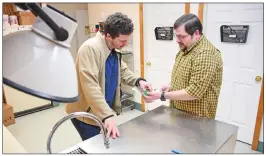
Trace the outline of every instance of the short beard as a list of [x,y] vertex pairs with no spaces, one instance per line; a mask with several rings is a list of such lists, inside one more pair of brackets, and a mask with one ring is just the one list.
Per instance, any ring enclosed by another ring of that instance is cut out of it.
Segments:
[[113,43],[114,41],[113,40],[109,41],[106,39],[107,47],[111,50],[115,48]]
[[185,51],[186,51],[187,47],[186,45],[185,47],[184,47],[180,50]]

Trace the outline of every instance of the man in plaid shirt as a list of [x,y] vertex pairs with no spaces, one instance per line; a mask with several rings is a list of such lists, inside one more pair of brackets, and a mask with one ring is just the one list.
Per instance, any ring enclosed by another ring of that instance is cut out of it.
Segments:
[[170,107],[175,108],[194,115],[205,117],[212,119],[215,118],[219,95],[222,82],[223,63],[220,51],[211,43],[207,39],[202,32],[202,25],[198,17],[192,14],[186,14],[177,19],[174,25],[175,35],[176,41],[179,45],[180,49],[175,59],[175,63],[172,71],[171,82],[170,84],[161,88],[161,92],[149,92],[147,97],[149,102],[159,99],[163,101],[170,99]]

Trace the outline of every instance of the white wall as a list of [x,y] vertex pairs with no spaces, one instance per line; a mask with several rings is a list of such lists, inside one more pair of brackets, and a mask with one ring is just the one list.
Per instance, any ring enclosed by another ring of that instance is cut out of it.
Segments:
[[[90,25],[94,25],[98,24],[99,21],[104,20],[105,20],[107,16],[116,12],[120,12],[127,15],[130,19],[131,18],[134,24],[133,40],[133,44],[134,64],[134,73],[138,76],[140,76],[140,38],[139,19],[139,5],[138,3],[134,3],[130,4],[129,3],[125,4],[120,3],[112,4],[93,4],[89,3],[88,5],[89,23]],[[141,102],[141,96],[139,93],[135,94],[135,98],[136,102]]]
[[88,9],[87,3],[47,3],[47,4],[57,8],[58,9],[67,13],[68,12],[75,12],[77,10],[82,10],[86,9],[84,10]]
[[197,15],[198,15],[198,4],[200,3],[190,3],[190,13]]
[[25,93],[12,88],[6,85],[2,85],[4,86],[4,90],[6,98],[7,104],[11,105],[13,107],[13,111],[14,113],[23,111],[34,108],[46,105],[51,103],[50,101],[35,97]]
[[[190,13],[197,15],[198,15],[198,11],[199,3],[190,3]],[[202,22],[203,28],[203,32],[205,35],[206,32],[206,28],[205,30],[206,26],[206,22],[204,22],[205,21],[204,17],[205,19],[207,12],[207,7],[208,6],[204,5],[203,12],[203,23]]]

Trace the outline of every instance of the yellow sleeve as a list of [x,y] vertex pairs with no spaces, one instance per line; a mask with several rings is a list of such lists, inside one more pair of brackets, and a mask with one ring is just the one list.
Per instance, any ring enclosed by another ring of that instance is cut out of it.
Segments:
[[199,99],[205,94],[213,79],[215,74],[217,71],[218,63],[217,59],[212,53],[205,51],[207,52],[203,52],[197,55],[193,62],[192,69],[191,77],[190,78],[189,85],[185,90],[188,94],[194,97]]

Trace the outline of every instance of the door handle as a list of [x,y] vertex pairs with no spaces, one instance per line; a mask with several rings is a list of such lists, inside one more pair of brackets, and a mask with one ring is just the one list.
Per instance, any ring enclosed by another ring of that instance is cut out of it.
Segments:
[[147,66],[151,66],[151,62],[147,62],[146,65]]
[[260,82],[262,79],[262,77],[260,76],[256,76],[255,80],[256,82]]

